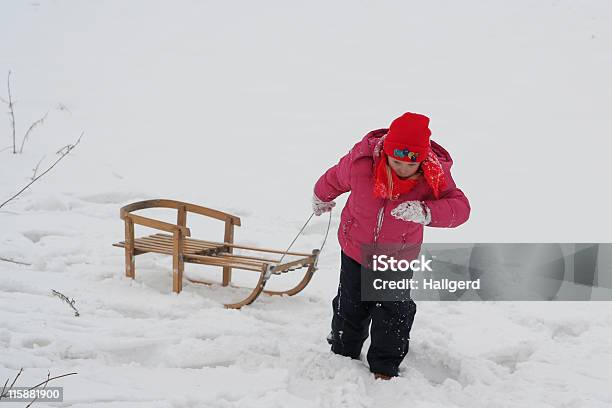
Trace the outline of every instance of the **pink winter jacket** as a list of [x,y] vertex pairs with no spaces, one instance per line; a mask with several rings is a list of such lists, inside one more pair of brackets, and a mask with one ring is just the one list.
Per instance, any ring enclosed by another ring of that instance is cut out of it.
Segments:
[[438,158],[444,172],[446,184],[440,195],[439,199],[435,199],[433,192],[423,176],[410,191],[399,196],[397,200],[384,199],[374,196],[373,189],[375,166],[381,158],[383,136],[387,133],[388,129],[379,129],[370,132],[333,166],[324,173],[315,184],[314,192],[322,201],[329,201],[346,192],[351,192],[342,211],[340,224],[338,230],[338,237],[341,248],[347,255],[363,265],[361,250],[362,244],[416,244],[420,247],[423,240],[423,224],[397,219],[391,215],[391,211],[404,201],[417,200],[424,202],[431,211],[431,222],[427,225],[431,227],[451,228],[459,226],[468,220],[470,213],[470,205],[465,195],[455,184],[451,176],[450,169],[453,162],[449,153],[441,146],[432,140],[431,147]]

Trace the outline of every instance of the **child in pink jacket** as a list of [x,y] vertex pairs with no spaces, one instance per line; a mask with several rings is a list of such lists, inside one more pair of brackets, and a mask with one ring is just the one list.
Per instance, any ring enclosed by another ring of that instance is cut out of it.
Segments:
[[334,353],[358,359],[370,325],[371,344],[367,356],[369,365],[376,378],[388,379],[398,375],[398,367],[408,351],[409,335],[416,311],[416,305],[412,300],[402,301],[374,302],[361,300],[361,268],[365,261],[360,252],[364,245],[396,244],[409,245],[422,243],[424,226],[447,228],[454,228],[466,222],[470,213],[470,205],[465,195],[454,183],[450,171],[453,162],[450,155],[442,146],[430,140],[429,119],[423,115],[408,112],[393,121],[389,128],[371,131],[332,167],[319,178],[314,187],[313,210],[317,216],[329,211],[335,206],[334,199],[343,193],[351,192],[342,211],[338,234],[341,250],[341,271],[338,292],[332,303],[333,310],[332,329],[328,340]]

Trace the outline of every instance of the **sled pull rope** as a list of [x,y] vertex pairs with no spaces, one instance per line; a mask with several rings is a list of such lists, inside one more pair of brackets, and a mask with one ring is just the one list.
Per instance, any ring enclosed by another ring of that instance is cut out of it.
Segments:
[[[278,264],[282,264],[282,261],[287,253],[306,227],[312,218],[315,214],[314,211],[307,220],[289,246],[286,250],[282,255]],[[318,252],[322,251],[327,239],[331,223],[331,220],[332,212],[330,209],[328,223],[324,239],[322,244]]]

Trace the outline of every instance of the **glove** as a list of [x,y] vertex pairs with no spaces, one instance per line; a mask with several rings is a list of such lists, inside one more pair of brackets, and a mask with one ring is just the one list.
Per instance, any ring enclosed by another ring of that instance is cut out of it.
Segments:
[[424,225],[428,225],[431,221],[431,211],[425,204],[420,201],[407,201],[400,204],[390,212],[392,216],[397,219],[418,223]]
[[317,217],[318,216],[319,216],[326,212],[328,212],[332,210],[332,208],[337,204],[333,201],[325,202],[321,200],[313,193],[312,203],[313,211]]

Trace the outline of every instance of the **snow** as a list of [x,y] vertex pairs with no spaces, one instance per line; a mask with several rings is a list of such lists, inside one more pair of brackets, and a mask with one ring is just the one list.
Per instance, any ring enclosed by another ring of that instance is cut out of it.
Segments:
[[425,225],[429,224],[431,221],[431,213],[430,209],[426,206],[417,201],[408,201],[400,204],[391,211],[391,215],[398,219],[419,223]]
[[[21,156],[2,149],[12,143],[9,119],[0,123],[0,196],[2,202],[27,184],[42,157],[39,173],[56,159],[55,152],[85,133],[81,142],[62,162],[17,199],[0,209],[0,256],[30,265],[0,261],[0,379],[12,378],[24,367],[17,385],[34,385],[50,374],[79,373],[51,383],[64,388],[65,403],[37,403],[33,406],[108,407],[363,407],[386,406],[435,407],[610,407],[612,370],[612,315],[609,302],[419,302],[408,355],[401,367],[401,377],[386,382],[373,380],[366,363],[332,355],[326,342],[339,273],[340,251],[335,235],[345,197],[338,198],[332,217],[332,228],[313,280],[301,294],[287,298],[263,296],[240,311],[223,309],[222,303],[239,299],[245,291],[185,283],[182,294],[171,293],[171,259],[162,255],[137,256],[135,280],[125,278],[123,250],[110,245],[124,239],[118,208],[131,202],[152,198],[170,198],[199,204],[241,216],[235,239],[246,244],[285,248],[309,216],[312,188],[316,179],[370,129],[381,128],[406,110],[429,114],[434,138],[454,156],[453,177],[472,202],[472,218],[458,229],[425,229],[428,242],[606,242],[612,227],[608,208],[612,193],[605,188],[610,130],[612,7],[605,1],[432,2],[425,4],[247,2],[227,5],[202,1],[3,2],[0,6],[0,95],[6,99],[4,75],[11,69],[18,144],[30,124],[49,112],[44,124],[32,131]],[[309,250],[320,246],[327,226],[327,214],[313,219],[293,249]],[[223,234],[222,224],[189,215],[193,237],[218,240]],[[221,279],[218,269],[187,264],[186,276]],[[285,276],[271,279],[270,289],[287,288],[299,277]],[[74,298],[80,317],[52,291]],[[254,283],[251,272],[236,272],[237,283]],[[172,221],[171,210],[144,213]],[[137,226],[137,235],[151,231]]]

